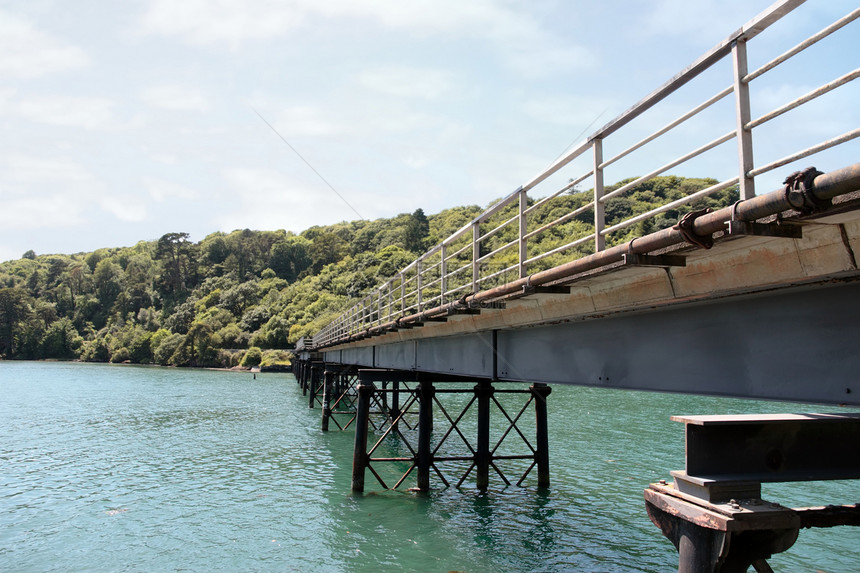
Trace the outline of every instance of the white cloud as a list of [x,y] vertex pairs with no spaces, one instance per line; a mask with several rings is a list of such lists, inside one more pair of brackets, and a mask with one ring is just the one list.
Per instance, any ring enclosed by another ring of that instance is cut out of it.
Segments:
[[101,208],[121,221],[126,222],[138,222],[147,219],[147,206],[141,199],[131,194],[102,194],[98,199],[98,203]]
[[0,212],[0,227],[9,230],[44,229],[48,228],[55,229],[72,227],[83,223],[82,210],[76,198],[64,193],[59,192],[47,194],[30,196],[23,196],[3,200],[3,208]]
[[278,132],[288,140],[292,136],[302,135],[315,136],[328,136],[340,134],[349,129],[346,123],[336,121],[329,113],[320,106],[302,105],[293,106],[280,110],[276,115],[273,122]]
[[511,67],[531,76],[551,74],[561,70],[576,69],[592,65],[595,59],[591,51],[564,37],[557,36],[546,29],[526,10],[498,0],[415,0],[408,2],[397,0],[294,0],[290,1],[250,0],[241,3],[230,0],[188,0],[181,2],[170,0],[151,0],[142,27],[144,32],[176,36],[189,43],[200,45],[225,45],[235,50],[244,42],[270,39],[287,35],[299,27],[335,20],[350,24],[349,20],[363,20],[358,26],[367,26],[366,20],[392,30],[401,30],[418,37],[462,38],[493,43]]
[[173,0],[152,0],[143,20],[144,32],[181,36],[193,44],[215,44],[226,43],[234,49],[246,40],[266,39],[283,34],[293,28],[304,19],[303,11],[291,2],[236,2],[232,0],[184,0],[180,2]]
[[467,3],[451,0],[420,0],[409,2],[394,0],[366,0],[360,3],[349,0],[293,0],[288,2],[264,0],[237,2],[230,0],[188,0],[181,2],[170,0],[152,0],[142,23],[146,32],[181,36],[191,43],[202,44],[216,44],[225,42],[234,47],[245,41],[270,38],[283,35],[312,18],[358,18],[375,20],[387,27],[413,29],[435,32],[452,32],[505,39],[517,34],[523,23],[520,15],[489,0],[473,0]]
[[152,177],[145,177],[144,183],[150,197],[159,203],[174,200],[194,200],[200,198],[200,193],[195,190],[174,182]]
[[579,96],[556,96],[532,97],[521,106],[525,114],[537,120],[556,125],[564,125],[585,130],[584,137],[589,135],[600,127],[601,118],[604,123],[609,119],[605,112],[613,103],[603,98],[586,98]]
[[590,50],[582,46],[568,45],[559,41],[555,44],[552,38],[538,37],[540,38],[510,48],[509,61],[510,65],[522,74],[528,77],[538,77],[549,76],[563,71],[574,70],[579,70],[595,66],[598,62],[598,57]]
[[226,231],[238,228],[258,228],[270,229],[287,228],[293,230],[301,230],[328,220],[327,215],[322,213],[317,193],[276,171],[263,169],[235,168],[226,170],[223,174],[231,190],[231,195],[239,204],[217,217],[220,229]]
[[85,203],[82,197],[89,189],[98,187],[98,182],[84,167],[68,159],[54,159],[50,160],[19,154],[12,154],[3,158],[0,167],[2,174],[0,181],[3,203],[3,207],[0,211],[0,228],[17,230],[72,227],[85,221],[83,214]]
[[68,45],[36,29],[27,22],[6,11],[0,10],[0,75],[9,78],[31,79],[53,73],[78,69],[89,65],[89,59],[82,49]]
[[88,170],[78,163],[66,158],[46,159],[20,154],[11,154],[3,157],[2,161],[6,164],[1,168],[4,184],[4,195],[9,192],[26,194],[31,184],[48,184],[63,183],[79,187],[95,185],[98,181]]
[[[356,213],[340,198],[321,182],[305,183],[274,170],[246,168],[225,169],[222,174],[230,189],[230,196],[237,202],[214,219],[220,230],[227,231],[239,228],[272,229],[286,229],[298,232],[315,225],[326,225],[341,221],[358,219]],[[414,198],[371,193],[340,189],[340,193],[367,218],[371,219],[414,202]]]
[[177,164],[178,159],[177,155],[173,154],[160,153],[156,153],[151,155],[152,161],[166,165],[173,165]]
[[48,96],[32,96],[6,100],[0,109],[0,113],[19,117],[33,122],[56,126],[81,128],[93,130],[109,128],[113,123],[113,112],[114,102],[110,99],[99,97],[77,97],[57,95]]
[[208,110],[210,106],[205,96],[197,89],[174,85],[170,86],[157,86],[146,89],[141,96],[144,102],[151,106],[172,111],[198,111],[203,112]]
[[662,37],[684,37],[696,40],[703,39],[710,42],[718,42],[740,27],[767,7],[769,0],[758,0],[754,2],[747,0],[698,0],[694,3],[687,0],[654,0],[648,3],[648,10],[644,11],[644,17],[640,22],[640,29],[650,35]]
[[358,75],[357,79],[360,85],[369,90],[394,97],[415,98],[433,100],[450,93],[455,86],[451,72],[443,70],[424,69],[402,66],[389,66],[366,70]]

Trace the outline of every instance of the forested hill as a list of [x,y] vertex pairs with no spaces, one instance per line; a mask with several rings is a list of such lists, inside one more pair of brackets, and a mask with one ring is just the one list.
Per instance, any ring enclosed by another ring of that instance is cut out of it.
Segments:
[[[166,365],[227,367],[277,363],[289,360],[288,346],[300,337],[314,332],[372,287],[395,274],[422,253],[468,223],[483,210],[477,206],[463,206],[427,216],[421,210],[387,219],[348,222],[308,229],[297,235],[291,232],[242,230],[212,234],[196,244],[184,232],[169,233],[155,241],[142,241],[132,247],[104,248],[92,252],[67,255],[38,255],[29,250],[20,260],[0,263],[0,356],[9,359],[79,359],[87,361],[150,363]],[[714,180],[668,176],[656,178],[607,203],[606,212],[609,225],[713,184]],[[693,208],[724,206],[737,200],[737,191],[733,189],[667,213],[653,223],[640,224],[625,235],[612,237],[615,243],[674,224],[679,216]],[[594,214],[586,213],[531,240],[552,246],[589,232]],[[533,214],[537,226],[589,202],[590,190],[559,196]],[[492,239],[500,245],[511,239],[500,233]],[[505,211],[495,216],[502,222],[513,214]]]

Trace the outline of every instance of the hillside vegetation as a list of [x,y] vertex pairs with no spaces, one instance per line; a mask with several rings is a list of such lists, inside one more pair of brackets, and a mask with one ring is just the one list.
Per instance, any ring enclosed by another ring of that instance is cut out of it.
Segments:
[[[29,251],[19,260],[0,263],[0,356],[9,359],[78,359],[86,361],[147,363],[180,366],[234,367],[284,362],[290,359],[285,349],[303,335],[312,334],[370,289],[396,273],[425,251],[468,223],[483,210],[477,206],[461,206],[427,216],[421,210],[387,219],[345,222],[301,232],[236,230],[230,233],[214,233],[195,244],[185,232],[168,233],[155,241],[142,241],[132,247],[98,249],[91,253],[39,255]],[[713,184],[716,180],[659,176],[605,205],[608,225]],[[737,190],[728,190],[689,206],[681,207],[612,237],[613,244],[674,224],[679,216],[693,208],[726,206],[737,200]],[[593,212],[588,211],[531,240],[530,250],[546,251],[592,230]],[[590,191],[570,193],[553,199],[530,217],[530,228],[539,226],[589,202]],[[514,237],[512,227],[494,236],[484,248],[492,250]],[[496,223],[512,217],[510,209],[494,216]],[[590,247],[582,247],[578,254],[588,254]]]

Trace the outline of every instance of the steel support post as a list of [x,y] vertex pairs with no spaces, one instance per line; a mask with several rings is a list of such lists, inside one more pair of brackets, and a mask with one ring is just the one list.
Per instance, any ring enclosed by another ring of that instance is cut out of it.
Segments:
[[329,431],[329,420],[331,416],[331,396],[334,389],[334,385],[337,375],[334,371],[326,370],[324,374],[323,389],[323,403],[322,414],[321,431]]
[[435,390],[431,382],[422,381],[417,388],[419,404],[418,437],[418,445],[416,457],[417,478],[416,489],[420,491],[430,491],[430,471],[433,460],[431,445],[431,436],[433,428],[433,402],[435,394]]
[[371,399],[376,387],[371,383],[360,382],[357,387],[358,394],[356,407],[355,434],[353,466],[352,487],[352,492],[364,492],[365,470],[368,464],[367,446],[369,414]]
[[549,458],[549,448],[547,404],[547,398],[551,392],[551,388],[545,384],[541,383],[535,383],[529,388],[534,397],[536,421],[536,443],[535,460],[537,465],[538,477],[538,487],[547,489],[550,485]]
[[305,365],[301,382],[302,395],[306,397],[311,373],[311,363],[308,361]]
[[476,480],[476,487],[480,490],[486,490],[489,486],[490,452],[490,404],[494,389],[489,381],[482,380],[478,382],[474,388],[478,406],[477,415],[477,440],[475,456]]
[[309,408],[314,408],[314,402],[318,391],[321,368],[320,366],[314,366],[312,369],[310,379],[308,391],[308,398]]
[[340,396],[346,391],[349,384],[349,374],[343,373],[337,377],[337,387],[336,392],[337,396]]

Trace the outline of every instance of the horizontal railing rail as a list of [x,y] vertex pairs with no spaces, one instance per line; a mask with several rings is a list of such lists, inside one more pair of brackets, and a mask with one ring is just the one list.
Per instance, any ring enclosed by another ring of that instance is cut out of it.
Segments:
[[[860,128],[853,128],[758,166],[753,161],[753,134],[779,117],[791,114],[827,94],[844,88],[860,76],[860,69],[854,69],[752,118],[753,102],[760,104],[750,84],[860,18],[860,7],[752,71],[748,72],[748,42],[802,4],[804,0],[787,0],[770,7],[667,82],[552,163],[531,180],[497,202],[365,296],[313,336],[312,341],[299,341],[302,348],[322,348],[352,340],[387,326],[395,327],[407,319],[416,322],[431,318],[450,305],[485,302],[538,274],[551,274],[554,268],[576,266],[576,260],[598,257],[610,246],[628,238],[632,227],[736,186],[741,201],[754,199],[756,177],[860,137]],[[667,171],[713,152],[733,139],[737,146],[737,173],[668,201],[647,211],[608,221],[605,208]],[[708,142],[688,147],[678,155],[608,191],[604,182],[605,171],[649,145],[661,141],[707,111],[717,114],[716,106],[733,95],[733,105],[723,118],[724,124]],[[605,143],[635,133],[630,124],[703,73],[728,60],[731,64],[731,84],[605,160],[603,156]],[[533,196],[537,188],[576,162],[588,164],[566,177],[566,182],[540,198]],[[576,194],[579,203],[545,220],[538,218],[541,211],[563,206],[565,195]],[[538,249],[537,239],[550,233],[558,234],[558,241]],[[577,191],[580,184],[591,181],[591,193]],[[850,39],[851,33],[843,30],[840,37]]]

